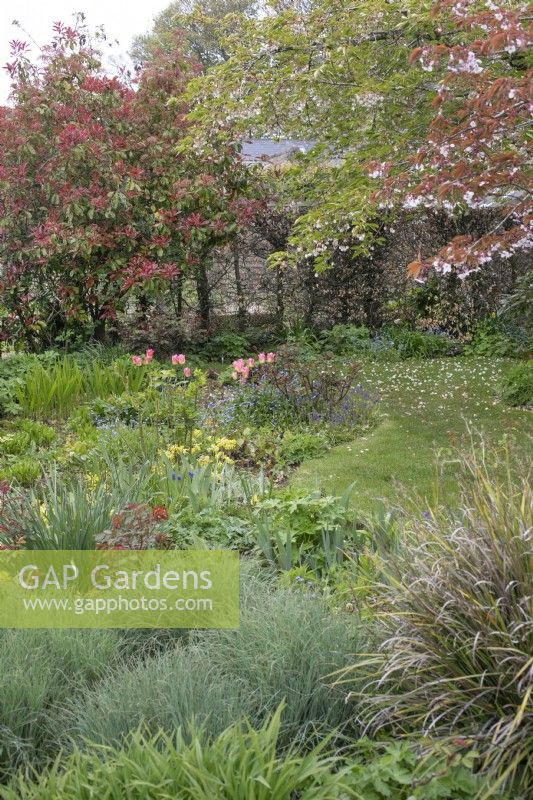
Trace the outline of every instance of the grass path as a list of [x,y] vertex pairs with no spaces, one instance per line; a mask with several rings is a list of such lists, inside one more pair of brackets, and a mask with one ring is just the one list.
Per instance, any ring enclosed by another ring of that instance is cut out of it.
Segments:
[[[361,373],[361,384],[381,396],[381,423],[367,435],[331,450],[325,458],[317,459],[303,463],[292,480],[299,484],[336,494],[341,493],[354,482],[352,502],[364,511],[372,510],[381,499],[387,504],[397,502],[405,489],[428,498],[434,497],[435,475],[435,452],[440,451],[444,456],[467,439],[468,425],[484,434],[487,440],[496,443],[506,438],[515,442],[520,453],[531,455],[533,428],[533,412],[508,407],[497,401],[498,384],[512,362],[504,359],[457,358],[393,363],[369,362],[364,364]],[[441,499],[452,502],[458,491],[451,458],[442,470]]]

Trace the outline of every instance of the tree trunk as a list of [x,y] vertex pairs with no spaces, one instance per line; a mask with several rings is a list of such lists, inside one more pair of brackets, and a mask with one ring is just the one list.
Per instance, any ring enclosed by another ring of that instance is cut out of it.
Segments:
[[95,321],[94,332],[94,340],[102,344],[106,343],[107,338],[106,325],[106,319],[99,319]]
[[304,267],[307,271],[305,282],[307,298],[306,308],[304,318],[304,325],[308,328],[314,328],[314,321],[316,301],[316,278],[313,260],[307,260]]
[[285,311],[284,296],[284,289],[283,272],[281,268],[277,266],[276,271],[276,316],[278,324],[282,327],[284,320]]
[[240,257],[238,245],[238,242],[235,241],[232,246],[233,265],[234,269],[235,284],[237,299],[238,329],[242,331],[246,328],[246,323],[247,311],[244,294],[240,269]]
[[183,273],[180,271],[177,277],[176,286],[176,311],[178,319],[181,320],[182,315],[183,311]]
[[209,329],[210,324],[211,306],[209,285],[205,259],[202,259],[201,263],[196,267],[195,276],[198,304],[198,309],[203,328]]

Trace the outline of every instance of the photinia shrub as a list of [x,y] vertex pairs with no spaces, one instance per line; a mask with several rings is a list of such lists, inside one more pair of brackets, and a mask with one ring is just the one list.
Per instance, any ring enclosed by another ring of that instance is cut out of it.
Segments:
[[205,142],[197,147],[183,146],[188,128],[184,89],[198,67],[181,53],[178,41],[172,53],[158,55],[132,82],[126,73],[110,76],[104,70],[100,56],[81,19],[75,28],[56,23],[52,43],[41,50],[39,63],[31,62],[25,42],[12,41],[12,60],[7,66],[11,79],[11,104],[0,109],[0,302],[7,311],[0,328],[1,338],[23,337],[31,350],[51,341],[69,326],[79,326],[101,337],[108,319],[113,319],[133,290],[146,291],[196,269],[212,247],[234,232],[247,207],[239,195],[246,182],[245,172],[230,143]]

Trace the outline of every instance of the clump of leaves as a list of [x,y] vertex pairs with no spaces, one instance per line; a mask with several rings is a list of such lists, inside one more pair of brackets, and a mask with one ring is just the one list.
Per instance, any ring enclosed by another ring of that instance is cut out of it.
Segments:
[[512,406],[524,406],[533,405],[533,362],[525,362],[514,365],[507,374],[502,382],[502,392],[501,396],[503,401]]
[[95,536],[96,549],[135,549],[142,550],[156,547],[165,548],[170,545],[170,540],[166,535],[158,530],[158,523],[168,520],[168,513],[162,505],[151,508],[147,504],[133,503],[127,505],[122,511],[112,516],[110,528]]
[[512,357],[517,355],[518,347],[518,342],[511,337],[503,328],[502,326],[493,320],[488,319],[476,326],[472,340],[465,348],[465,355],[492,357]]
[[344,784],[342,778],[334,769],[338,764],[338,759],[326,755],[324,744],[303,755],[291,749],[282,756],[278,755],[282,710],[282,706],[256,731],[248,724],[235,724],[210,741],[203,732],[194,731],[186,737],[181,729],[171,736],[160,733],[152,737],[140,731],[130,736],[123,748],[107,749],[103,760],[101,750],[93,747],[88,753],[77,749],[69,758],[63,771],[56,765],[32,783],[20,776],[3,794],[6,800],[17,798],[48,800],[74,800],[85,794],[88,786],[95,797],[107,798],[127,796],[134,800],[145,798],[149,786],[149,796],[155,800],[171,797],[210,798],[231,797],[235,800],[284,800],[289,797],[315,798],[339,796]]
[[514,780],[526,794],[533,789],[533,673],[531,655],[533,648],[533,492],[527,468],[520,479],[487,463],[488,457],[483,450],[463,458],[464,489],[461,513],[440,512],[414,518],[402,549],[389,556],[381,583],[375,586],[383,636],[381,649],[366,662],[371,672],[362,712],[370,729],[390,728],[397,733],[414,731],[438,737],[470,737],[480,754],[480,767],[490,773],[496,788]]
[[367,740],[361,740],[356,747],[355,763],[351,770],[349,782],[356,791],[356,796],[368,800],[458,800],[472,800],[478,796],[485,783],[484,779],[475,773],[476,751],[470,750],[457,752],[450,748],[439,748],[433,747],[429,754],[424,753],[422,748],[409,742],[380,745]]
[[36,482],[41,475],[41,465],[33,458],[28,456],[24,456],[11,463],[7,464],[0,468],[0,479],[12,483],[19,484],[23,486],[30,486]]

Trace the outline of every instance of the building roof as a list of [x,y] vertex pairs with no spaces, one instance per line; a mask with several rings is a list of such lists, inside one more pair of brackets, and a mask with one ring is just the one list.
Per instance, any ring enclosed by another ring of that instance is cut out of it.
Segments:
[[284,161],[289,159],[291,155],[298,152],[302,153],[306,153],[310,151],[314,145],[314,142],[302,140],[292,140],[284,139],[280,140],[262,139],[256,140],[248,140],[243,143],[242,152],[244,160],[248,162],[275,161]]

